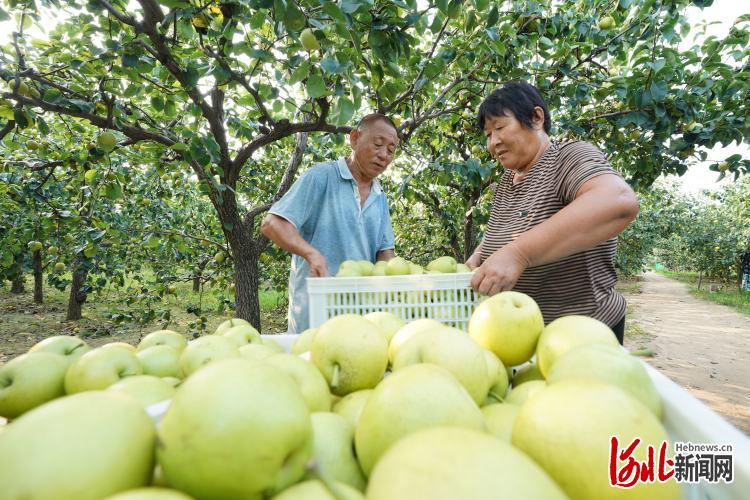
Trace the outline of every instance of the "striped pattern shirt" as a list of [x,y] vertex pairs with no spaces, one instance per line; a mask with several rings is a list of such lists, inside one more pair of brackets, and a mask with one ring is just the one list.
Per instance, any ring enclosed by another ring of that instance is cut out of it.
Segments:
[[[537,162],[528,172],[523,182],[513,186],[513,171],[506,169],[496,188],[486,233],[481,246],[482,261],[526,231],[543,222],[572,202],[581,186],[587,181],[599,175],[617,173],[610,165],[601,151],[589,143],[578,141],[569,141],[550,145]],[[625,298],[614,289],[616,278],[614,262],[617,238],[613,237],[591,249],[571,255],[559,261],[525,269],[513,289],[529,295],[537,301],[546,324],[564,315],[580,314],[593,317],[612,327],[624,317],[626,308]]]

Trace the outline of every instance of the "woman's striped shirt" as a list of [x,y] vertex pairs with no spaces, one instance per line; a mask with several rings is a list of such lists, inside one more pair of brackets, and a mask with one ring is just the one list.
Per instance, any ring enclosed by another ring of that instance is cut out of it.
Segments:
[[[618,174],[610,165],[601,151],[589,143],[578,141],[568,141],[551,145],[528,172],[523,182],[513,186],[513,171],[506,169],[496,188],[486,233],[481,246],[482,261],[524,232],[545,221],[573,201],[579,189],[586,181],[603,174]],[[546,323],[564,315],[579,314],[593,317],[611,326],[615,325],[625,316],[626,302],[623,296],[615,290],[616,275],[614,263],[617,237],[613,237],[591,249],[571,255],[557,262],[526,268],[513,289],[529,295],[539,304]]]

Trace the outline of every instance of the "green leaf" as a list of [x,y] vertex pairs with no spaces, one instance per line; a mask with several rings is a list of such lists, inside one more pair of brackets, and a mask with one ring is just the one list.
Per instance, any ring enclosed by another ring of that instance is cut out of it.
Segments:
[[26,115],[22,109],[14,109],[13,113],[14,119],[16,123],[19,127],[23,129],[29,127],[29,122]]
[[326,88],[325,83],[321,75],[316,74],[312,74],[308,79],[306,87],[308,95],[313,99],[324,96],[326,93]]
[[351,14],[355,12],[359,9],[363,2],[359,0],[341,0],[341,4],[340,6],[342,11],[347,14]]
[[330,1],[325,1],[323,4],[323,11],[327,14],[334,20],[342,23],[346,23],[346,18],[343,11],[334,3]]
[[44,119],[40,116],[38,116],[36,120],[37,126],[39,130],[42,135],[46,135],[50,133],[50,130],[48,125]]
[[492,27],[496,25],[499,19],[499,14],[498,9],[496,5],[493,5],[492,10],[491,8],[490,12],[487,17],[486,24],[487,27]]
[[348,124],[354,115],[355,108],[354,104],[347,98],[343,97],[338,100],[337,105],[338,117],[337,115],[336,123],[339,125],[344,125]]

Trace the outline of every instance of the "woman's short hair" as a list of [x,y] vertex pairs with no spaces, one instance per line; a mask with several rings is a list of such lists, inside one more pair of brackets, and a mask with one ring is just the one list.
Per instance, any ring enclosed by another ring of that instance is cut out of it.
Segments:
[[500,88],[493,91],[480,105],[477,118],[479,127],[483,131],[486,119],[490,117],[505,116],[509,110],[521,124],[528,128],[532,128],[532,122],[535,107],[539,106],[544,111],[544,131],[550,134],[551,126],[551,119],[548,109],[537,88],[530,84],[518,81],[513,81],[505,84]]

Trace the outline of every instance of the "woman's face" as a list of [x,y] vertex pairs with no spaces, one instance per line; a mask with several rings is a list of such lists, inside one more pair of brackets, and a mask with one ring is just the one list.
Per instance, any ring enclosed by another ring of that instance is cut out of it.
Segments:
[[543,128],[543,112],[538,106],[535,110],[541,114],[541,122],[536,115],[532,123],[533,128],[527,128],[517,119],[511,111],[505,109],[505,115],[495,116],[490,116],[485,119],[484,131],[487,141],[487,148],[490,153],[505,168],[516,171],[524,171],[530,168],[543,146],[543,135],[547,136]]

